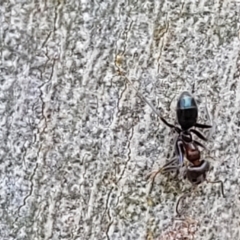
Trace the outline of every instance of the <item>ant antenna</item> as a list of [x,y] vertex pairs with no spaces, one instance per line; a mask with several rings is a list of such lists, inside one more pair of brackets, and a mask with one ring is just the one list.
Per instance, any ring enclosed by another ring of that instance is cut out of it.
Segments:
[[153,192],[152,191],[156,176],[161,173],[163,169],[161,167],[159,170],[155,171],[152,172],[147,175],[147,179],[150,179],[151,183],[150,190],[149,188],[149,193]]
[[138,97],[148,104],[155,113],[161,118],[161,115],[160,114],[152,104],[138,91],[134,86],[133,82],[124,75],[123,75],[126,80],[131,84],[133,89],[135,90]]

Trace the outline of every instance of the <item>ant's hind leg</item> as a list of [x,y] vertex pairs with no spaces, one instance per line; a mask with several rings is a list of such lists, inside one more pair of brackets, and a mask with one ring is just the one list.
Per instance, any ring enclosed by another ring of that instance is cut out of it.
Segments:
[[151,184],[150,188],[149,193],[151,192],[155,181],[155,179],[158,174],[170,172],[175,171],[177,176],[179,169],[178,160],[176,157],[174,158],[170,161],[167,163],[162,167],[157,170],[151,172],[147,175],[147,179],[150,180]]
[[173,171],[177,171],[179,166],[178,166],[177,162],[178,164],[178,160],[177,158],[173,158],[172,160],[167,163],[162,167],[157,170],[151,172],[147,175],[147,179],[149,179],[153,182],[154,182],[157,175],[161,173],[164,173]]
[[176,157],[174,157],[171,161],[167,162],[162,168],[162,169],[166,169],[166,167],[168,167],[170,165],[175,165],[173,166],[177,165],[178,161],[178,158]]

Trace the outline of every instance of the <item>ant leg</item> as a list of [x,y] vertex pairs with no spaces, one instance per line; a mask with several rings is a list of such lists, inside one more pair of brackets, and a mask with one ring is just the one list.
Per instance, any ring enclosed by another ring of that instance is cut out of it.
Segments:
[[159,118],[167,125],[167,126],[171,128],[175,128],[175,126],[169,123],[162,117]]
[[184,195],[180,197],[177,202],[176,207],[176,212],[178,217],[182,216],[181,215],[178,208],[179,208],[179,206],[180,202]]
[[205,91],[205,106],[207,118],[207,121],[211,123],[212,126],[212,123],[208,109],[207,104],[207,99],[206,92],[208,91]]
[[151,193],[155,180],[156,176],[161,173],[164,173],[172,171],[176,171],[176,174],[178,174],[179,169],[179,165],[176,164],[172,166],[168,166],[172,164],[173,164],[173,163],[178,161],[177,157],[176,159],[175,157],[174,159],[167,163],[161,168],[159,170],[155,171],[152,172],[147,175],[147,179],[150,179],[151,181],[151,185],[149,193],[150,191]]
[[207,105],[207,101],[206,92],[208,91],[205,91],[205,106],[207,119],[208,120],[206,121],[212,125],[212,129],[211,127],[210,131],[208,131],[207,136],[208,139],[212,139],[212,136],[216,129],[216,123],[211,119],[208,109]]
[[194,143],[199,146],[203,148],[204,149],[206,149],[206,147],[202,144],[199,142],[195,140],[193,140]]
[[207,138],[202,135],[203,134],[198,131],[194,129],[190,129],[190,132],[195,133],[193,134],[198,135],[196,136],[205,141],[207,141]]
[[171,166],[163,169],[163,173],[174,171],[176,171],[176,173],[179,169],[179,165],[174,165],[176,166]]
[[192,85],[192,94],[196,93],[195,92],[195,80],[194,78],[194,83]]
[[149,193],[153,192],[152,191],[156,176],[161,173],[167,172],[175,170],[178,174],[179,167],[178,169],[178,166],[171,166],[173,167],[169,167],[165,169],[161,168],[158,171],[152,172],[146,177],[149,178],[151,182],[151,187],[150,185]]
[[152,172],[147,175],[147,179],[150,179],[151,183],[150,190],[149,188],[149,193],[153,192],[152,191],[156,176],[162,172],[162,168],[161,167],[158,171]]
[[195,127],[202,128],[210,128],[213,126],[209,125],[208,125],[197,123],[196,122]]
[[171,128],[175,128],[173,129],[178,133],[182,132],[180,131],[182,130],[178,127],[174,126],[174,125],[167,122],[164,118],[159,115],[160,118],[164,123],[165,124],[169,127]]
[[221,185],[221,192],[223,197],[225,198],[224,189],[223,182],[220,180],[216,181],[212,181],[206,180],[208,183],[213,183],[211,184],[220,183]]
[[176,158],[178,157],[174,157],[171,161],[168,162],[162,167],[163,169],[168,166],[174,163],[175,161],[176,163],[178,159]]
[[183,164],[184,158],[184,154],[183,145],[181,140],[177,140],[175,144],[175,152],[178,159],[179,165],[180,168]]
[[200,166],[188,166],[188,170],[190,173],[193,172],[204,173],[208,171],[209,171],[210,165],[208,161],[204,161],[204,159],[202,163]]
[[175,170],[178,170],[178,165],[168,166],[174,163],[174,162],[178,162],[176,161],[179,159],[175,158],[174,159],[167,163],[162,167],[159,170],[155,171],[152,172],[147,175],[147,179],[151,179],[152,181],[153,182],[154,182],[157,175],[161,173],[167,172]]
[[155,180],[156,176],[162,172],[164,170],[161,168],[158,170],[150,172],[147,176],[147,179],[151,179],[153,183]]

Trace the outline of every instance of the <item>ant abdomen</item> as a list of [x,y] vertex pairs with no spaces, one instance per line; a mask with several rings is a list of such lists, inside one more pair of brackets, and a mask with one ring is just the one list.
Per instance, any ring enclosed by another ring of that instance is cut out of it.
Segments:
[[179,124],[183,130],[187,130],[194,126],[197,122],[198,114],[198,110],[196,102],[194,98],[186,91],[184,91],[180,96],[178,101],[177,104],[177,110],[176,108],[177,113],[177,117]]

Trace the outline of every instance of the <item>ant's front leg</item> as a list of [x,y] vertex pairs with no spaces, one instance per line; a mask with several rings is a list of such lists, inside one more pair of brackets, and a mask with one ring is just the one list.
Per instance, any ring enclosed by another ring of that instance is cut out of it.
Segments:
[[178,127],[174,125],[167,122],[163,117],[159,116],[159,117],[163,122],[164,124],[171,128],[172,128],[179,134],[183,131]]

